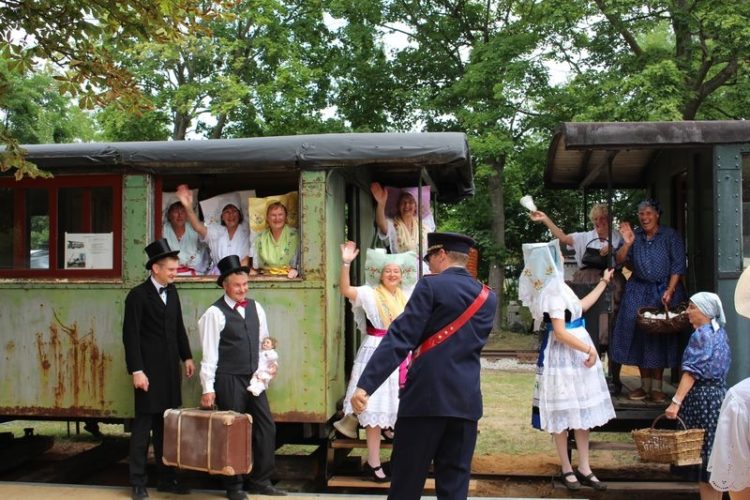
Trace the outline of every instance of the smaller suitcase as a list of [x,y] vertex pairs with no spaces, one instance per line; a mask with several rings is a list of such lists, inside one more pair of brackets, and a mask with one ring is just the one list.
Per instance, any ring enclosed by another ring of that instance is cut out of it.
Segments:
[[249,473],[252,469],[252,449],[251,445],[252,427],[252,415],[228,411],[218,411],[195,409],[167,409],[164,414],[164,427],[163,460],[164,464],[182,469],[189,469],[230,476]]

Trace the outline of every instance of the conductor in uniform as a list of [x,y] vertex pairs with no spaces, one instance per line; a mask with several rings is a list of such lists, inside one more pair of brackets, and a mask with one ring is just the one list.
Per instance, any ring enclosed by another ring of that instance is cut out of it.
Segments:
[[219,273],[217,284],[224,289],[224,294],[208,308],[198,321],[203,353],[200,375],[202,388],[201,407],[210,409],[214,404],[222,411],[229,410],[252,415],[252,440],[253,470],[244,483],[241,475],[225,477],[226,497],[231,500],[243,500],[247,498],[243,488],[250,493],[274,496],[286,496],[285,492],[272,485],[271,476],[274,471],[275,429],[266,391],[255,397],[248,389],[252,375],[258,368],[260,345],[269,335],[265,312],[258,302],[247,298],[249,266],[242,266],[239,256],[229,255],[220,260],[217,265]]
[[477,437],[477,422],[482,415],[482,398],[480,386],[480,353],[491,331],[497,303],[495,294],[476,280],[466,269],[469,251],[476,243],[469,236],[453,233],[428,233],[428,248],[424,258],[432,273],[419,280],[402,314],[394,320],[361,376],[356,390],[351,398],[353,409],[358,412],[366,408],[368,398],[406,357],[409,351],[414,351],[405,386],[401,393],[391,463],[392,478],[388,498],[392,500],[415,500],[421,497],[430,464],[434,464],[436,494],[439,499],[466,499],[468,494],[471,461]]
[[171,250],[165,238],[153,242],[144,249],[149,257],[145,267],[150,271],[150,277],[144,282],[130,290],[126,298],[123,324],[123,338],[128,372],[132,375],[135,399],[135,416],[132,423],[129,456],[129,472],[133,500],[141,500],[148,497],[146,467],[149,438],[152,433],[155,459],[159,477],[158,491],[182,494],[189,494],[191,490],[177,480],[176,470],[163,464],[162,460],[163,444],[163,414],[166,409],[179,407],[181,403],[181,373],[180,360],[184,363],[185,376],[190,377],[194,374],[194,364],[183,320],[179,296],[173,283],[177,275],[179,250]]

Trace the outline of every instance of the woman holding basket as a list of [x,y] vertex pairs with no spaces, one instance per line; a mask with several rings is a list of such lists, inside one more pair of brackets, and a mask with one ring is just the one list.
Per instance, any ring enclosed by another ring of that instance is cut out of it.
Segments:
[[638,204],[638,215],[640,227],[633,230],[628,222],[623,222],[619,227],[625,243],[616,254],[617,264],[630,263],[632,274],[627,283],[612,337],[612,355],[616,362],[640,367],[641,387],[630,392],[628,397],[633,400],[642,400],[647,398],[656,403],[664,403],[666,396],[662,389],[663,368],[677,366],[679,362],[678,347],[678,334],[657,335],[648,333],[638,328],[636,322],[638,310],[643,307],[673,307],[687,299],[681,278],[685,273],[685,253],[682,239],[674,229],[660,225],[661,208],[657,201],[649,199]]
[[701,452],[702,466],[673,467],[673,473],[683,476],[689,480],[699,480],[701,500],[721,499],[722,494],[711,486],[707,466],[713,442],[722,402],[726,393],[726,380],[731,362],[730,349],[726,332],[724,328],[725,318],[722,305],[717,294],[706,292],[700,292],[691,297],[687,312],[694,330],[683,355],[681,380],[671,403],[665,412],[668,419],[676,419],[679,414],[688,429],[695,428],[705,429],[704,441]]

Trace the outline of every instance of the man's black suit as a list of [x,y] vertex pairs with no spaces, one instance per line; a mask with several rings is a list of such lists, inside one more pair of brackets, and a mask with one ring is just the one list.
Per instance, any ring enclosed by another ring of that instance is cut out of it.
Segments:
[[167,303],[164,303],[150,277],[143,283],[133,288],[126,297],[123,325],[123,340],[125,348],[127,370],[130,374],[142,370],[149,379],[148,392],[135,388],[135,417],[132,425],[130,447],[130,481],[133,486],[146,486],[146,460],[150,433],[153,432],[154,454],[161,481],[168,482],[174,477],[174,469],[163,466],[162,460],[163,438],[163,411],[181,406],[181,362],[192,358],[190,347],[183,321],[179,297],[176,288],[171,284],[167,289]]

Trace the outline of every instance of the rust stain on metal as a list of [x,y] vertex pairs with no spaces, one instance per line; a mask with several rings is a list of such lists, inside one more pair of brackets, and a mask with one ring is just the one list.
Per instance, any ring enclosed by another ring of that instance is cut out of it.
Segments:
[[301,422],[314,423],[323,423],[327,421],[326,415],[314,412],[293,411],[278,413],[274,413],[274,422],[288,422],[297,423]]
[[63,418],[70,417],[74,418],[91,417],[111,417],[113,413],[109,410],[102,410],[89,407],[70,407],[62,408],[36,407],[33,406],[29,407],[0,407],[0,413],[3,415],[10,415],[22,417],[24,416],[47,417]]
[[15,349],[15,342],[12,340],[11,340],[6,343],[5,350],[8,354],[12,354]]
[[36,343],[38,360],[42,370],[42,387],[52,386],[54,393],[54,407],[58,409],[63,406],[66,395],[71,391],[73,407],[80,407],[82,398],[89,403],[95,402],[102,406],[105,404],[104,390],[107,368],[112,362],[111,355],[104,354],[98,346],[95,332],[92,326],[85,335],[80,335],[77,321],[66,326],[55,313],[55,323],[50,325],[48,338],[41,332],[36,333]]

